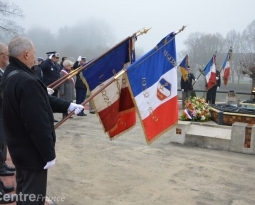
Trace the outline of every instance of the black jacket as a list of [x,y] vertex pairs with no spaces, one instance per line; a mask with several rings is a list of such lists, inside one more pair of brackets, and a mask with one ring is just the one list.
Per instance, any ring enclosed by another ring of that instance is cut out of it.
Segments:
[[44,61],[40,64],[43,74],[43,83],[47,86],[54,82],[60,78],[60,74],[61,68],[59,64],[58,63],[54,63],[50,60],[52,59],[48,59]]
[[188,78],[185,82],[182,76],[181,79],[181,89],[184,89],[185,92],[192,90],[193,90],[192,81],[192,79],[195,80],[195,78],[193,74],[194,73],[190,73],[188,74]]
[[16,58],[10,57],[10,63],[5,70],[2,80],[5,82],[6,77],[12,70],[19,70],[21,72],[11,76],[6,82],[3,95],[3,120],[7,146],[13,162],[16,167],[33,170],[41,170],[45,166],[47,162],[53,160],[55,157],[55,146],[56,136],[55,136],[53,112],[66,112],[70,104],[71,103],[48,95],[47,89],[44,85],[34,73],[34,72]]
[[[80,88],[87,89],[86,86],[81,79],[80,74],[79,72],[76,76],[75,88]],[[80,67],[79,63],[80,62],[76,61],[73,66],[73,69],[78,69],[76,68]]]
[[[1,91],[0,94],[0,143],[3,143],[4,141],[4,132],[3,123],[2,108],[2,100]],[[0,81],[1,83],[3,73],[0,69]]]

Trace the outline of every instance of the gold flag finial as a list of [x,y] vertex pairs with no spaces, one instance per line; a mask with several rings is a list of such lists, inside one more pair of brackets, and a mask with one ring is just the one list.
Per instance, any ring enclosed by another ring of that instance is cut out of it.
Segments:
[[184,26],[184,24],[181,29],[178,30],[178,32],[176,32],[176,34],[181,32],[188,26]]
[[136,35],[137,36],[144,35],[142,34],[147,34],[147,33],[151,28],[148,29],[144,28],[143,29],[137,32]]

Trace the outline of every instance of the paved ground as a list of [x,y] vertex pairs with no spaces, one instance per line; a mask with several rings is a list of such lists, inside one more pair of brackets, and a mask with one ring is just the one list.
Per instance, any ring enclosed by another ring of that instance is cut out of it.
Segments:
[[[133,129],[122,136],[113,141],[109,140],[107,135],[103,133],[101,126],[96,115],[89,114],[85,117],[74,116],[74,118],[69,120],[56,130],[57,134],[57,142],[56,146],[57,158],[57,162],[55,166],[49,170],[48,183],[48,196],[56,199],[55,203],[59,205],[146,205],[150,204],[165,205],[173,204],[177,205],[240,205],[255,204],[255,159],[254,155],[250,155],[185,146],[169,143],[169,136],[167,133],[156,141],[150,147],[146,144],[142,130],[139,121]],[[56,113],[55,117],[61,120],[61,115]]]

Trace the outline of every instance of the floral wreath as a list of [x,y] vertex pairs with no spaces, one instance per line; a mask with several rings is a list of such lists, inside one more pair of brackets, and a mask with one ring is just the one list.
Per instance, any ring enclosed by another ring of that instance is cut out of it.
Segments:
[[180,117],[181,120],[189,120],[203,122],[209,121],[211,116],[210,111],[210,109],[204,98],[194,97],[189,97],[185,102],[185,108],[183,111],[183,112]]

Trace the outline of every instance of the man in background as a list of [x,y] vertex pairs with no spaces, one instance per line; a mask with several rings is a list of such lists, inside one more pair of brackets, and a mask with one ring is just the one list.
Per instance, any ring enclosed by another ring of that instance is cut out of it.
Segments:
[[[82,74],[80,71],[76,76],[75,88],[76,92],[76,103],[79,104],[85,101],[85,100],[87,93],[87,88],[85,84],[82,80]],[[74,62],[73,69],[77,69],[82,66],[86,64],[86,57],[82,57],[80,55],[75,63]],[[84,110],[82,110],[81,113],[78,114],[78,116],[86,116],[86,113],[85,115]]]
[[186,79],[183,79],[183,77],[181,77],[181,82],[182,98],[182,107],[184,110],[185,106],[185,102],[190,96],[191,92],[193,89],[192,80],[196,81],[197,80],[194,75],[191,71],[190,66],[187,67],[188,75]]
[[[215,104],[216,96],[216,91],[220,88],[221,84],[221,82],[220,73],[218,69],[216,71],[216,80],[215,85],[208,90],[207,89],[206,102],[209,104]],[[206,86],[207,88],[207,83]]]
[[[49,58],[42,62],[40,66],[42,70],[43,76],[43,83],[47,86],[51,84],[60,78],[60,74],[61,68],[59,64],[58,63],[60,55],[59,53],[55,52],[48,52],[47,55],[49,55]],[[52,95],[56,97],[58,97],[58,87]]]

